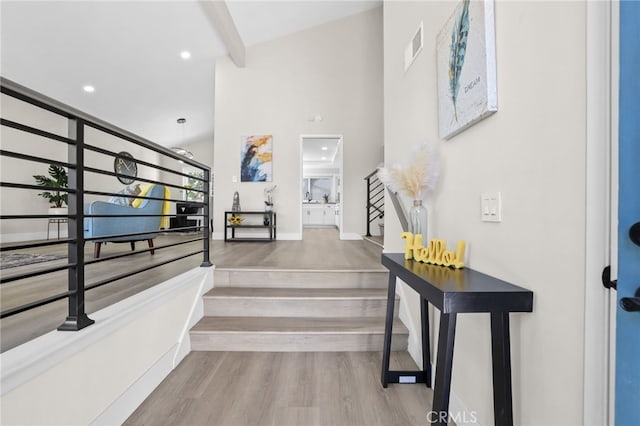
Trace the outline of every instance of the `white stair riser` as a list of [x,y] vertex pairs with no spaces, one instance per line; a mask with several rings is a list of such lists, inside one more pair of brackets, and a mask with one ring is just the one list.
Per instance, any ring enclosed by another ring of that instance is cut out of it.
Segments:
[[[239,316],[258,317],[262,316],[273,317],[385,317],[387,304],[386,300],[376,299],[282,299],[274,298],[270,299],[211,297],[204,297],[204,316]],[[396,318],[399,304],[397,298],[395,306],[395,312]]]
[[[382,351],[384,334],[305,334],[244,332],[224,333],[217,332],[199,333],[192,332],[190,338],[193,351],[247,351],[270,352],[310,352],[333,351],[337,352],[348,351]],[[394,334],[392,340],[392,351],[407,351],[408,335],[404,334],[399,335]]]
[[275,288],[387,288],[388,282],[388,274],[384,272],[318,271],[260,271],[216,269],[214,273],[214,287],[252,287]]

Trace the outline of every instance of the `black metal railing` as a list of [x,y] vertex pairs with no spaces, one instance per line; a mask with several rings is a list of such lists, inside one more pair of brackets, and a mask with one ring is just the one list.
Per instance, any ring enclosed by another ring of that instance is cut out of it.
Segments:
[[[31,171],[33,163],[61,166],[68,172],[68,186],[64,188],[42,186],[24,182],[24,177],[33,173],[23,173],[23,182],[15,181],[9,173],[2,172],[0,187],[3,192],[3,206],[10,206],[11,198],[5,191],[60,191],[68,194],[68,214],[61,216],[36,212],[26,213],[26,206],[18,213],[1,211],[0,224],[38,220],[67,220],[68,238],[43,241],[39,240],[4,243],[0,246],[0,254],[39,247],[66,246],[67,264],[39,268],[22,273],[4,274],[0,277],[0,286],[15,282],[23,283],[35,277],[67,270],[67,290],[1,309],[0,318],[5,318],[64,299],[68,299],[68,313],[59,330],[79,330],[93,323],[85,311],[85,292],[195,255],[202,255],[201,267],[211,266],[209,220],[210,168],[161,146],[40,94],[1,77],[1,93],[16,103],[25,104],[37,112],[28,116],[28,121],[43,114],[54,116],[56,120],[67,123],[68,132],[65,136],[33,124],[27,124],[2,116],[0,124],[4,128],[11,129],[12,136],[37,139],[38,148],[31,153],[22,152],[18,149],[5,149],[4,142],[0,154],[5,170],[11,160],[13,170],[25,169]],[[191,192],[202,194],[202,201],[189,201],[190,205],[200,206],[197,214],[171,214],[163,211],[159,214],[85,214],[87,196],[95,200],[105,196],[121,196],[146,200],[159,200],[165,203],[185,203],[181,198],[125,195],[93,188],[88,183],[99,181],[101,176],[124,177],[118,173],[88,162],[87,157],[92,156],[95,163],[112,163],[118,158],[119,152],[99,146],[91,140],[101,140],[102,137],[111,138],[121,145],[132,147],[144,153],[146,159],[134,159],[136,167],[145,169],[146,176],[134,177],[137,182],[162,185],[169,188],[186,189],[178,181],[184,178],[200,180],[199,189],[189,188]],[[131,241],[139,241],[150,235],[150,231],[122,233],[85,237],[85,219],[107,217],[125,220],[133,216],[138,217],[159,218],[188,216],[201,218],[198,225],[166,229],[158,229],[156,233],[193,233],[179,240],[139,250],[91,259],[85,259],[84,247],[87,242],[122,240],[132,236]],[[86,282],[85,270],[88,265],[112,261],[141,253],[166,250],[166,258],[123,272],[114,266],[116,272],[91,283]],[[201,172],[201,178],[166,165],[167,161],[181,167],[185,164]],[[62,144],[66,149],[52,149],[60,154],[58,158],[37,155],[41,151],[51,150],[51,144]],[[195,243],[197,248],[188,247],[175,256],[171,248]]]
[[366,236],[371,236],[371,223],[384,217],[384,184],[379,179],[377,175],[377,170],[375,170],[363,179],[367,182],[367,213]]

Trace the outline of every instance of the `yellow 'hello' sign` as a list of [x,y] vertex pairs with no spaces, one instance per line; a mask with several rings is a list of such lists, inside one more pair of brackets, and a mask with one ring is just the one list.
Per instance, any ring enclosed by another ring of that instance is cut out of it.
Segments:
[[466,245],[465,241],[458,241],[456,251],[446,250],[446,241],[437,239],[430,240],[427,247],[422,246],[422,234],[415,235],[409,232],[402,232],[401,238],[406,239],[405,250],[405,259],[413,259],[416,261],[442,266],[453,267],[457,269],[465,267],[463,262]]

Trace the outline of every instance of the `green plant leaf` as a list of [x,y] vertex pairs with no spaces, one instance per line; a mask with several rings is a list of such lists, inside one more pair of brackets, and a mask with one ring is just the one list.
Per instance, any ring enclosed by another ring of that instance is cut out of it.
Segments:
[[[48,169],[50,177],[42,175],[33,175],[37,185],[42,187],[66,189],[68,186],[68,178],[67,171],[62,167],[57,165],[51,164]],[[61,207],[68,202],[68,195],[66,191],[56,191],[54,192],[47,191],[37,194],[46,199],[56,207]]]

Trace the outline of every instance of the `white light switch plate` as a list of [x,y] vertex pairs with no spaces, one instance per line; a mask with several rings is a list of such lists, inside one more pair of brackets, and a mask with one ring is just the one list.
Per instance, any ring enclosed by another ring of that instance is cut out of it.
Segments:
[[502,209],[501,196],[501,192],[492,192],[488,193],[481,193],[481,220],[485,222],[501,222],[502,218],[502,214],[501,209]]

